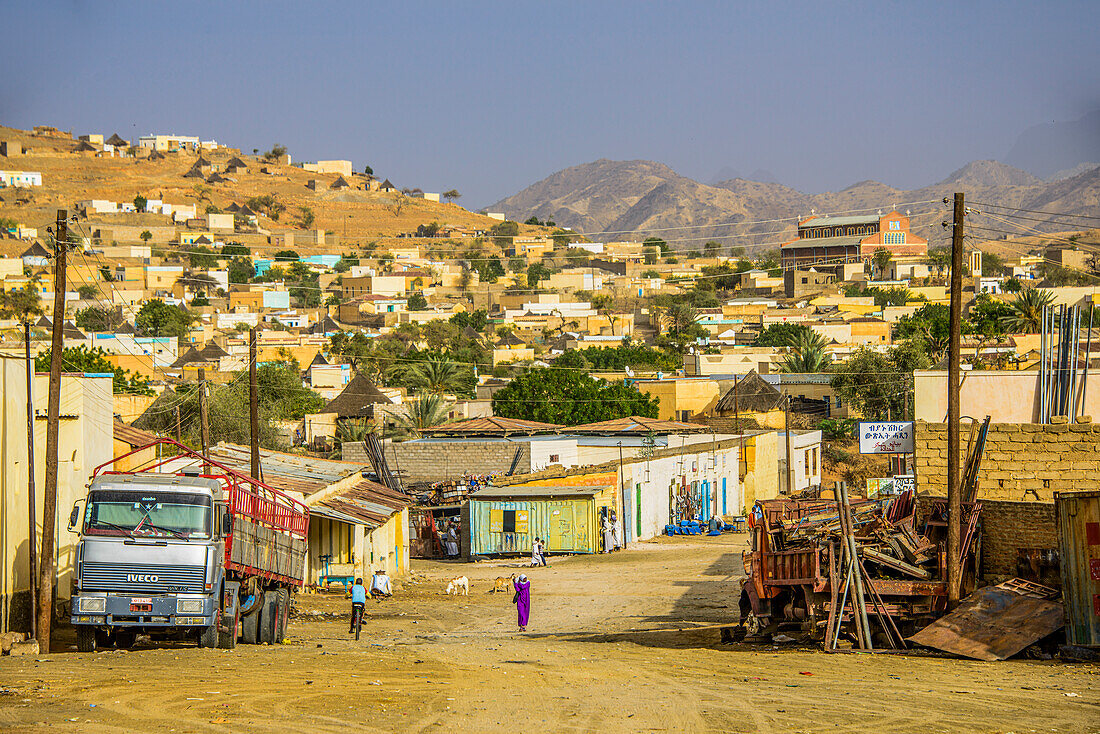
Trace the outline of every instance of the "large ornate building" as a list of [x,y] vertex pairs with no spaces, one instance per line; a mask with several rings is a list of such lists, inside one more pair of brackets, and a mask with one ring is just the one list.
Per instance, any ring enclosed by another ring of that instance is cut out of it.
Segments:
[[883,215],[831,217],[827,215],[813,216],[798,223],[798,238],[781,245],[781,265],[785,268],[814,265],[838,264],[870,259],[876,250],[884,248],[897,257],[923,256],[927,254],[927,240],[910,233],[910,217],[895,211]]

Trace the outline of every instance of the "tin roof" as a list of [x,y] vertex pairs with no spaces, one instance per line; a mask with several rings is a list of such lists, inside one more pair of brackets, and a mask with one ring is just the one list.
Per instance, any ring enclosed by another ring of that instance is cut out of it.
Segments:
[[570,427],[565,430],[569,433],[610,435],[617,434],[680,433],[692,433],[705,432],[711,429],[707,426],[677,421],[663,420],[638,416],[622,418]]
[[375,482],[364,479],[339,494],[327,497],[311,507],[311,511],[318,511],[318,514],[329,515],[319,508],[325,508],[372,528],[380,527],[395,513],[407,507],[411,504],[406,496]]
[[533,435],[538,434],[557,433],[563,428],[559,425],[494,416],[473,418],[424,429],[420,432],[426,436],[465,436],[470,437],[481,436]]
[[[297,493],[308,497],[353,474],[359,474],[370,465],[353,462],[321,459],[316,457],[260,449],[260,461],[263,481],[280,491]],[[251,467],[250,447],[226,443],[220,443],[209,451],[210,458],[248,475]]]
[[582,496],[591,496],[612,487],[614,485],[588,486],[562,486],[550,485],[528,486],[513,486],[487,486],[469,495],[473,499],[489,499],[527,497]]
[[799,223],[799,228],[837,226],[865,224],[876,224],[880,222],[881,217],[875,214],[870,215],[859,215],[834,217],[826,215],[813,216]]
[[121,441],[132,447],[137,447],[144,446],[157,440],[157,436],[152,433],[133,426],[116,419],[113,423],[113,436],[115,440]]

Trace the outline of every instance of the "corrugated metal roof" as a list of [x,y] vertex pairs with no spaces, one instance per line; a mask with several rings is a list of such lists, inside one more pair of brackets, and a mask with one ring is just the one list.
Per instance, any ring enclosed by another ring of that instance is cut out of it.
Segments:
[[[321,459],[311,456],[291,454],[261,449],[260,458],[263,479],[266,483],[279,490],[299,493],[307,497],[353,474],[359,473],[368,468],[368,464]],[[251,463],[250,447],[225,443],[221,443],[210,450],[210,458],[246,474],[250,473]]]
[[843,236],[811,238],[801,238],[782,244],[781,249],[795,248],[826,247],[849,246],[858,245],[869,235],[863,235],[859,236]]
[[570,427],[564,432],[583,434],[636,434],[659,433],[665,434],[674,433],[693,433],[706,432],[711,429],[704,425],[636,416],[616,419]]
[[326,508],[372,528],[381,526],[395,513],[407,507],[411,504],[408,498],[380,484],[367,480],[363,480],[339,494],[327,497],[311,507],[311,511],[315,508],[321,509],[320,514],[327,514],[320,508]]
[[834,217],[826,215],[823,215],[810,218],[799,223],[799,228],[835,226],[855,225],[864,224],[878,224],[881,218],[877,215],[859,215]]
[[155,434],[131,426],[119,420],[115,420],[113,424],[113,436],[115,440],[123,441],[132,447],[138,447],[146,445],[158,439]]
[[519,434],[556,433],[563,428],[559,425],[493,416],[468,419],[421,430],[422,434],[426,436],[501,436],[513,434]]
[[471,499],[493,499],[523,497],[587,496],[595,495],[613,486],[614,485],[590,486],[517,486],[487,486],[470,495]]

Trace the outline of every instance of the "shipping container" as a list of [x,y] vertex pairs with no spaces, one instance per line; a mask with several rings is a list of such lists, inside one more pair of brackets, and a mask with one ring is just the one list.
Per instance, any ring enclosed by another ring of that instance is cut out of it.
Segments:
[[596,553],[602,549],[600,536],[601,508],[614,505],[614,487],[528,486],[485,487],[470,497],[470,552],[474,555],[530,554],[535,536],[546,541],[546,550],[551,553]]
[[1066,636],[1068,644],[1091,647],[1100,647],[1100,491],[1086,492],[1055,492],[1055,501],[1061,563],[1061,573],[1066,614]]

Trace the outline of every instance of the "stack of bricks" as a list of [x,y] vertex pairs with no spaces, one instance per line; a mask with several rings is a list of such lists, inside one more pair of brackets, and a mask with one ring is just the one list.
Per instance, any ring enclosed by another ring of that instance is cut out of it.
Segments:
[[[979,500],[1052,503],[1055,492],[1095,489],[1100,473],[1100,425],[1089,423],[1072,424],[991,424],[979,473]],[[947,462],[947,425],[917,421],[915,428],[915,459],[916,487],[919,495],[946,496]],[[961,432],[960,471],[965,465],[969,428],[965,423]]]

